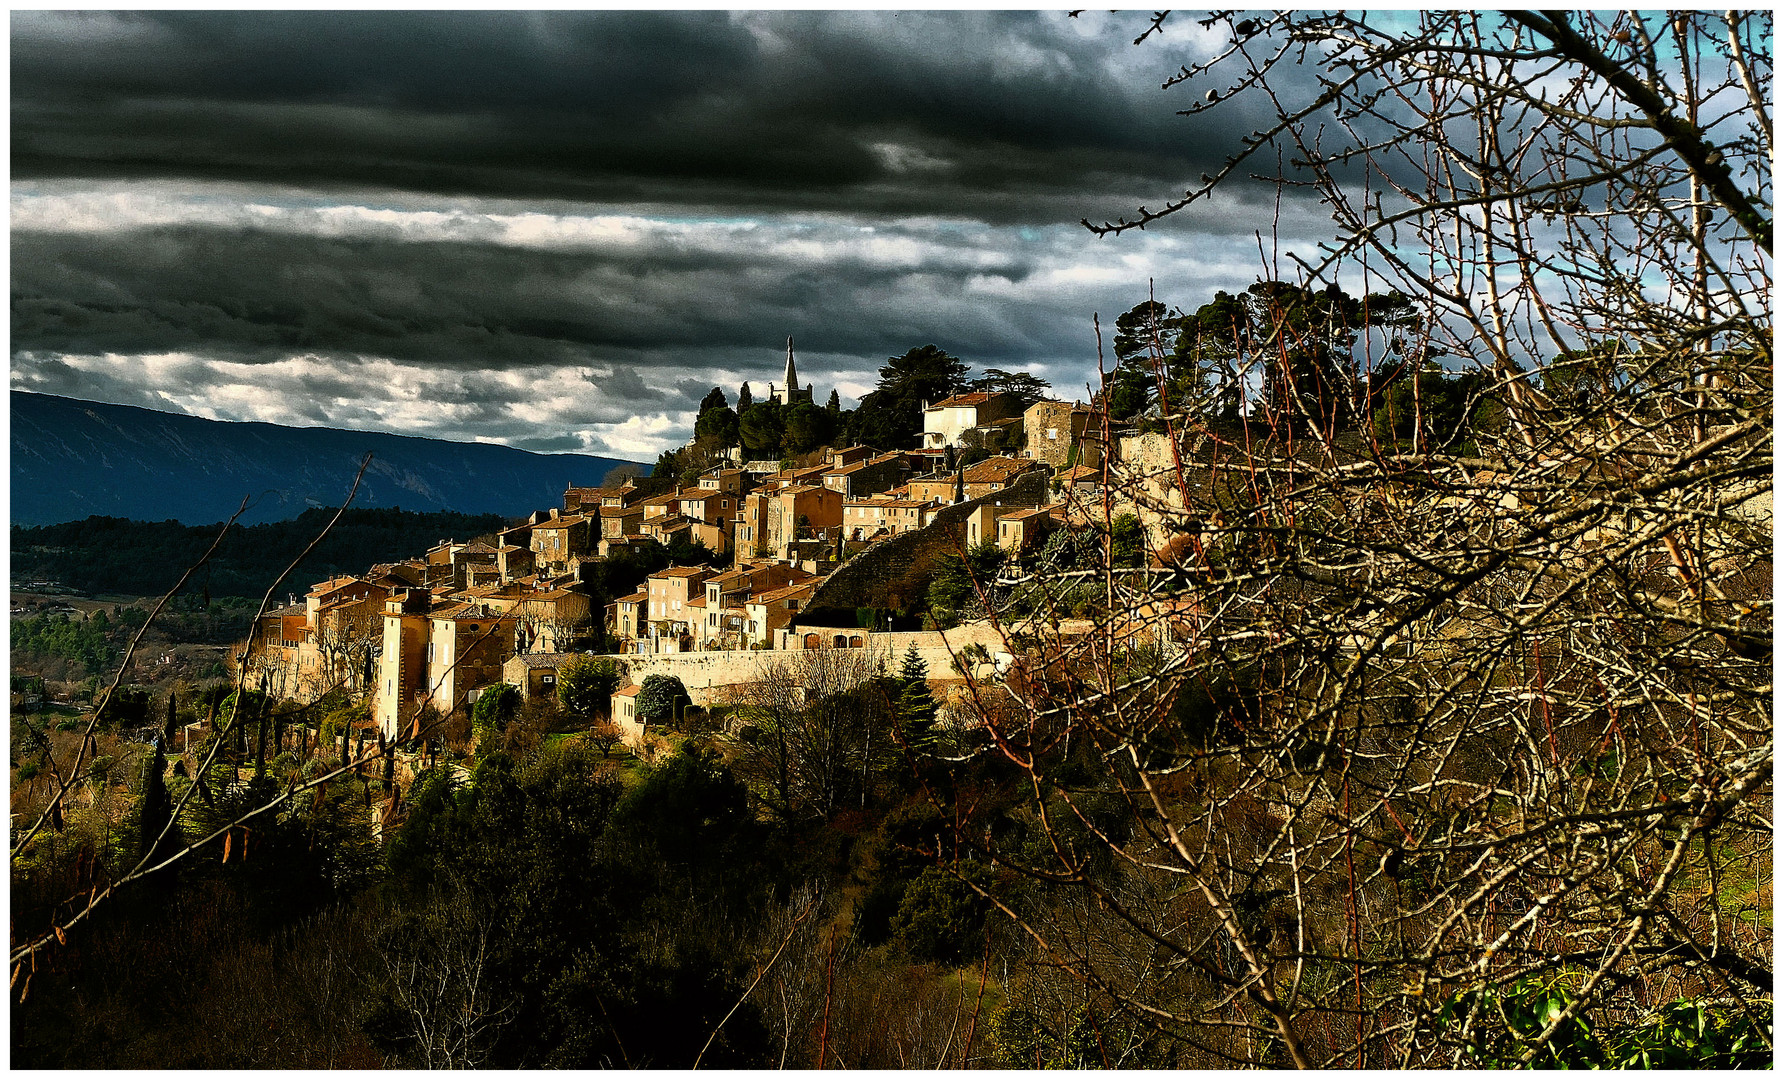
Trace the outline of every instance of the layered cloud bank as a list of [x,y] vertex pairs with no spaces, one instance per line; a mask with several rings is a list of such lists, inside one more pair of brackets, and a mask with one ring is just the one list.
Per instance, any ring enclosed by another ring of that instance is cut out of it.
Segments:
[[1148,294],[1189,307],[1266,272],[1257,234],[1275,228],[1307,250],[1328,226],[1316,210],[1243,189],[1145,234],[1098,242],[1075,223],[1165,199],[1228,153],[1241,132],[1175,116],[1183,100],[1157,91],[1159,77],[1215,47],[1190,20],[1135,50],[1135,17],[988,12],[848,13],[19,13],[13,14],[13,387],[222,418],[375,429],[544,449],[643,456],[685,439],[703,393],[777,378],[785,337],[797,339],[801,373],[849,402],[871,388],[884,358],[931,341],[980,367],[1024,368],[1079,396],[1097,367],[1092,314],[1107,323]]

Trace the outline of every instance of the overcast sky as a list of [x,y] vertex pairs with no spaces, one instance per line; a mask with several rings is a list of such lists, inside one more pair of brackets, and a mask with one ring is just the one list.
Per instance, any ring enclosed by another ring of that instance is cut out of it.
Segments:
[[689,437],[698,400],[715,384],[731,399],[745,379],[759,398],[780,375],[790,334],[804,379],[852,407],[888,357],[933,342],[974,366],[1028,370],[1078,398],[1096,369],[1095,312],[1105,327],[1148,294],[1186,309],[1257,280],[1273,248],[1308,250],[1331,226],[1314,206],[1276,205],[1273,188],[1236,189],[1140,233],[1099,240],[1078,225],[1162,204],[1232,153],[1247,124],[1246,105],[1185,119],[1200,89],[1159,90],[1162,79],[1224,43],[1182,16],[1137,48],[1143,13],[910,12],[12,13],[12,387],[217,418],[353,428],[647,459]]

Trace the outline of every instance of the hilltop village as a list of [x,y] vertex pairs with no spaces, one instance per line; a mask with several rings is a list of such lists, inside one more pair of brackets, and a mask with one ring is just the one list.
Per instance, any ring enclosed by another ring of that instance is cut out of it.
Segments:
[[[763,651],[862,648],[893,659],[915,652],[944,693],[966,655],[1001,671],[1011,660],[991,620],[966,618],[944,627],[927,611],[926,594],[937,560],[991,545],[1012,556],[1031,551],[1057,529],[1107,528],[1112,504],[1103,497],[1109,459],[1143,462],[1151,440],[1120,424],[1113,430],[1090,406],[1040,397],[1031,378],[1017,375],[1023,390],[972,390],[921,403],[921,431],[906,446],[826,445],[797,459],[747,460],[735,445],[694,474],[616,477],[601,486],[569,486],[561,500],[490,537],[444,540],[412,558],[321,582],[263,618],[237,656],[251,685],[278,697],[310,702],[338,687],[368,700],[375,736],[390,742],[414,737],[425,722],[470,709],[483,689],[506,683],[528,701],[553,695],[563,665],[588,654],[610,657],[621,676],[609,702],[610,717],[635,747],[643,744],[650,721],[637,707],[639,687],[652,674],[674,675],[693,705],[708,705],[758,677]],[[784,378],[767,399],[785,407],[811,409],[811,387],[801,385],[789,344]],[[1156,520],[1123,494],[1114,516]]]

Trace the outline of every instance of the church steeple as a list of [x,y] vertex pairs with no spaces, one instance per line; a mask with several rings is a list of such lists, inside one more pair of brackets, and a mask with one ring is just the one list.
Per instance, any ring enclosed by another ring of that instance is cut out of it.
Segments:
[[793,352],[793,339],[790,335],[787,342],[787,357],[784,381],[789,398],[793,391],[799,390]]

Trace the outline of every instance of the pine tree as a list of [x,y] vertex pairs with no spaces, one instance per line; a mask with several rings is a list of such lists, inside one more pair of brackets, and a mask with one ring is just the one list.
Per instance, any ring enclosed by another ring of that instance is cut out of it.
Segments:
[[927,684],[927,666],[918,653],[914,644],[911,644],[904,655],[897,678],[900,688],[897,711],[906,747],[915,752],[927,752],[937,740],[934,730],[937,712],[936,704]]

